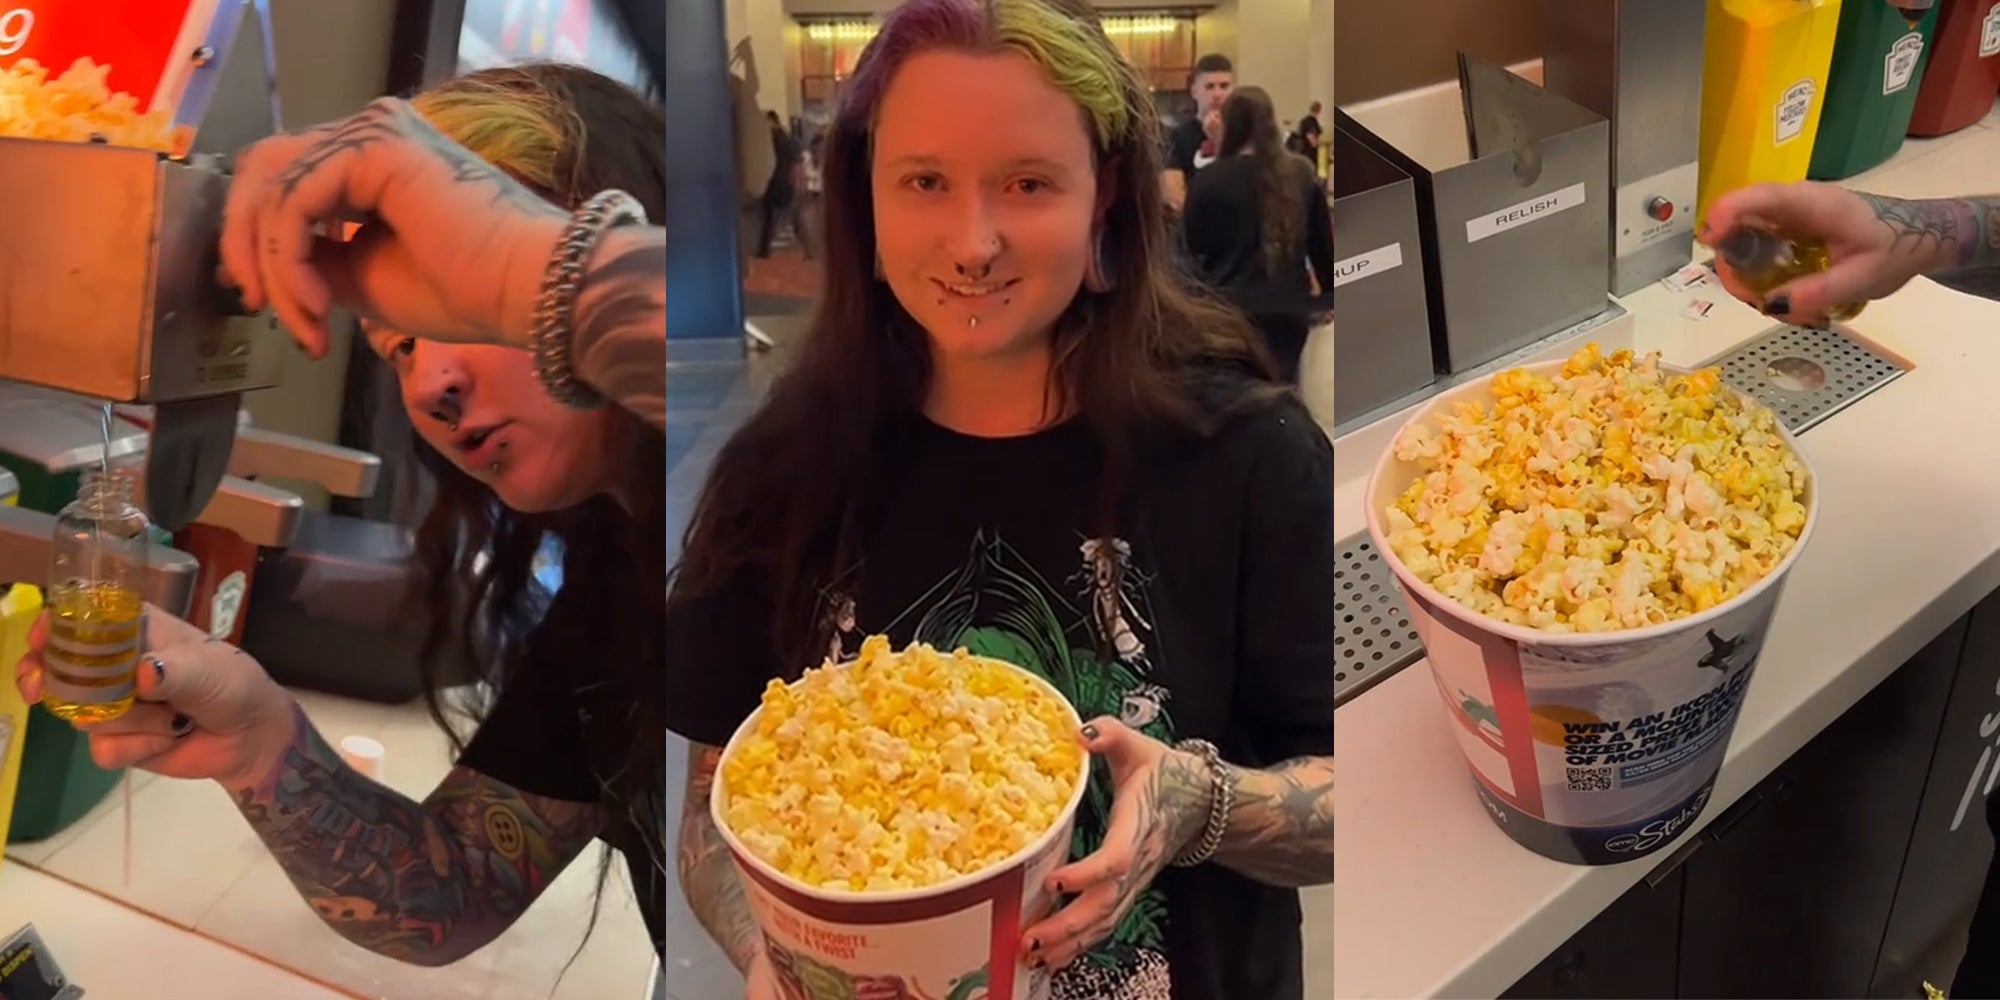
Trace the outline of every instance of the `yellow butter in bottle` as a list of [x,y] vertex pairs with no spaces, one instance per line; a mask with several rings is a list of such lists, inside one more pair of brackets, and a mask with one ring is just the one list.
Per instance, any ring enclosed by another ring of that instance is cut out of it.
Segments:
[[[1716,248],[1718,257],[1758,296],[1767,296],[1792,280],[1828,270],[1832,262],[1828,247],[1821,241],[1789,237],[1744,225],[1732,231],[1721,239]],[[1861,313],[1865,303],[1856,302],[1836,305],[1828,310],[1828,318],[1843,321],[1850,320]]]
[[102,722],[122,716],[134,703],[137,661],[144,648],[144,601],[140,587],[146,567],[149,522],[133,501],[132,478],[122,469],[87,468],[83,471],[79,496],[58,514],[53,541],[53,561],[45,604],[50,628],[44,655],[44,706],[56,716],[67,721]]

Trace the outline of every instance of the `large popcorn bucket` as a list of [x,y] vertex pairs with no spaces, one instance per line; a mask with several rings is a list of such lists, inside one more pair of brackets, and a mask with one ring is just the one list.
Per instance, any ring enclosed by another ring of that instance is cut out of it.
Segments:
[[[1595,865],[1629,861],[1662,850],[1687,829],[1706,807],[1788,572],[1813,531],[1817,516],[1816,484],[1807,465],[1806,520],[1795,546],[1772,572],[1735,598],[1696,615],[1646,628],[1596,633],[1554,633],[1497,621],[1452,600],[1415,577],[1388,546],[1383,511],[1423,473],[1415,464],[1398,460],[1393,445],[1381,456],[1367,490],[1367,520],[1375,550],[1395,574],[1456,735],[1488,812],[1507,835],[1536,853],[1567,863]],[[1491,402],[1490,380],[1483,379],[1442,394],[1409,421],[1412,425],[1467,401]],[[1556,378],[1564,361],[1523,366],[1530,371]],[[1785,441],[1805,464],[1795,438],[1780,427]]]
[[[920,890],[880,892],[833,891],[794,880],[751,853],[731,828],[724,813],[729,794],[724,768],[718,767],[710,802],[711,816],[729,848],[786,1000],[1047,1000],[1050,972],[1028,969],[1020,943],[1023,930],[1053,912],[1056,901],[1044,888],[1050,875],[1069,860],[1075,815],[1085,796],[1091,757],[1080,756],[1074,789],[1056,822],[1016,853],[989,868]],[[1073,733],[1083,725],[1069,701],[1042,679],[1011,664],[1002,664],[1029,679],[1066,710]],[[725,762],[756,725],[761,708],[734,733],[721,758]]]

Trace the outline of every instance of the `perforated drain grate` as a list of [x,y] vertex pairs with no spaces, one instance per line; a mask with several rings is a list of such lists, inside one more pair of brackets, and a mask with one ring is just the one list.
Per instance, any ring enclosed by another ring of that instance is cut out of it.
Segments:
[[1794,434],[1807,430],[1906,372],[1906,368],[1863,342],[1837,331],[1781,326],[1743,344],[1708,363],[1722,369],[1724,380],[1773,409]]
[[[1702,366],[1721,366],[1725,380],[1772,408],[1795,433],[1804,431],[1906,372],[1905,366],[1841,332],[1783,326],[1767,332]],[[1338,545],[1336,611],[1339,629],[1336,635],[1335,702],[1338,706],[1422,657],[1422,649],[1389,567],[1363,533]]]
[[1336,657],[1335,680],[1336,705],[1354,696],[1420,657],[1423,652],[1390,570],[1365,534],[1338,546],[1336,612],[1339,624],[1335,639]]

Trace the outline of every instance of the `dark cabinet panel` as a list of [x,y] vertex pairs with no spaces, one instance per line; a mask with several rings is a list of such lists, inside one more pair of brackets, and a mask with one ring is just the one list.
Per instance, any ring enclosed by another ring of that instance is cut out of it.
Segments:
[[1922,803],[1870,994],[1879,997],[1903,997],[1927,977],[1942,986],[1952,970],[1921,967],[1923,962],[1975,903],[1995,848],[1985,817],[1986,801],[2000,776],[2000,682],[2000,594],[1986,598],[1972,613],[1958,672],[1924,790]]
[[1851,997],[1864,996],[1871,982],[1967,630],[1962,618],[1811,742],[1706,832],[1708,841],[1685,861],[1679,982],[1680,996],[1712,998]]
[[1676,996],[1676,970],[1682,890],[1682,875],[1676,871],[1655,886],[1643,880],[1501,996],[1506,1000],[1669,1000]]

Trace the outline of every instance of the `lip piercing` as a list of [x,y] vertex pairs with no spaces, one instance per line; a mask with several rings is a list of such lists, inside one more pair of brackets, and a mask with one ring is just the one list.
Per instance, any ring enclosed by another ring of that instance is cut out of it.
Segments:
[[979,317],[973,316],[968,319],[968,327],[976,328],[979,324]]

